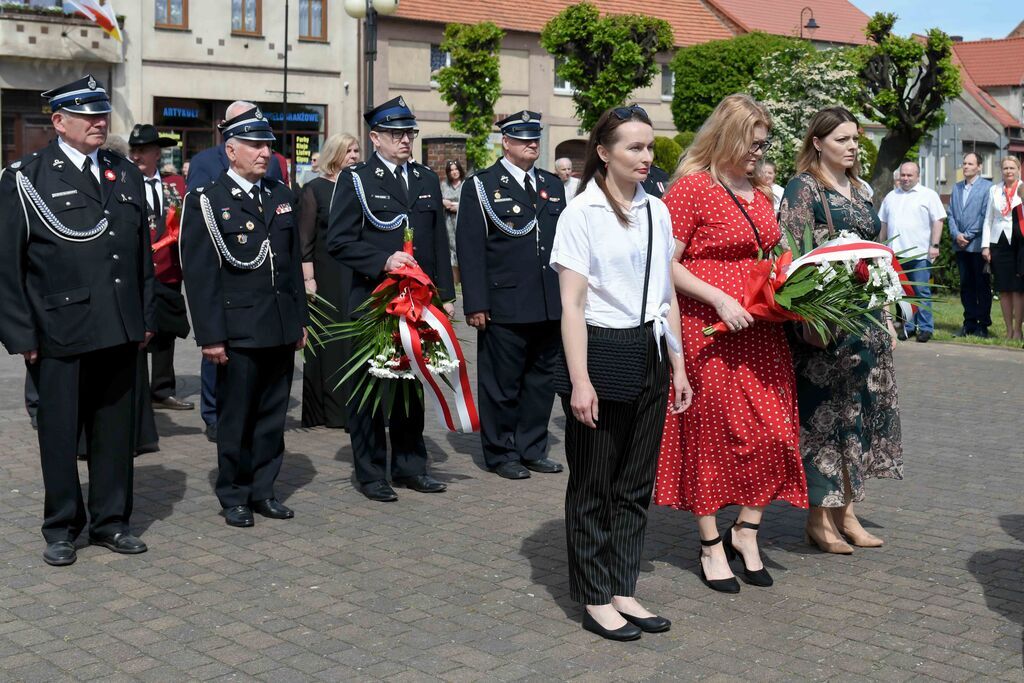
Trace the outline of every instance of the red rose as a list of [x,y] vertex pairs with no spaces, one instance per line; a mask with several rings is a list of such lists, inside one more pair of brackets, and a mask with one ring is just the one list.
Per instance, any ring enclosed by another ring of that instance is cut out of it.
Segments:
[[420,330],[420,336],[422,341],[430,343],[439,343],[441,340],[440,334],[433,328],[427,327],[427,328]]
[[867,261],[862,259],[857,264],[854,269],[854,275],[857,281],[864,283],[868,283],[870,279],[870,275]]
[[394,369],[400,372],[408,371],[411,367],[411,363],[410,358],[406,355],[402,355],[399,359],[399,363]]

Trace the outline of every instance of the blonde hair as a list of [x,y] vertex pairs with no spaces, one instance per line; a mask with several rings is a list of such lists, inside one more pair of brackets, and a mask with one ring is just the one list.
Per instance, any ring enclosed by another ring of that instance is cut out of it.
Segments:
[[[829,174],[823,173],[820,153],[814,145],[814,139],[823,140],[842,124],[851,123],[858,124],[856,117],[847,109],[837,106],[823,109],[816,113],[811,119],[800,151],[797,156],[796,163],[796,169],[798,173],[807,173],[814,177],[822,186],[835,190],[834,184],[831,180]],[[853,166],[844,171],[855,188],[861,172],[860,159],[856,157]]]
[[[773,125],[770,115],[764,107],[749,95],[737,93],[724,98],[701,127],[680,161],[672,178],[672,183],[682,177],[704,172],[709,173],[714,181],[724,187],[723,172],[726,167],[738,165],[747,157],[754,140],[755,129],[759,124],[771,131]],[[765,183],[758,173],[750,179],[754,187],[771,198],[771,188]]]
[[345,133],[331,135],[325,142],[319,153],[319,159],[318,168],[321,175],[328,176],[335,176],[343,169],[342,165],[350,147],[354,143],[358,145],[359,141],[355,136]]

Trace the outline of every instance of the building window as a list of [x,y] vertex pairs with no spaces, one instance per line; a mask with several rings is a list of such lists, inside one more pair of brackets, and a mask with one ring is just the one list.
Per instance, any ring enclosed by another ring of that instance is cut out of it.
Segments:
[[663,100],[669,100],[673,99],[675,80],[675,74],[671,67],[667,64],[662,64],[661,83],[661,96]]
[[437,88],[438,84],[436,77],[437,73],[440,69],[451,65],[451,58],[449,53],[442,50],[439,44],[431,44],[430,49],[430,83],[431,87]]
[[262,35],[261,18],[261,0],[232,0],[232,33],[244,35]]
[[327,9],[325,0],[299,0],[299,38],[305,40],[312,40],[327,41]]
[[155,0],[155,27],[160,28],[183,29],[188,29],[188,0]]
[[572,94],[574,91],[572,84],[558,75],[558,70],[564,60],[561,58],[556,57],[555,59],[553,72],[554,76],[554,92],[557,94]]

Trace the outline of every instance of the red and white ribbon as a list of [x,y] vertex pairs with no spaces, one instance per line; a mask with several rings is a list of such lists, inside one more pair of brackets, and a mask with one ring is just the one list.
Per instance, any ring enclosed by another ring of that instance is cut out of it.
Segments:
[[824,243],[793,261],[786,270],[787,276],[792,275],[800,266],[830,262],[882,258],[890,261],[893,268],[899,277],[900,281],[907,296],[914,296],[914,291],[912,285],[906,276],[894,252],[890,247],[877,243],[846,236],[842,236]]

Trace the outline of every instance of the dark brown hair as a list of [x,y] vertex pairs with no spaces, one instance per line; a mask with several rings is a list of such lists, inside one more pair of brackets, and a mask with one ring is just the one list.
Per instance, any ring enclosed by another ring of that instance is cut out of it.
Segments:
[[[859,134],[859,124],[855,116],[846,108],[836,106],[823,109],[816,113],[811,120],[800,151],[796,160],[796,169],[798,173],[808,173],[824,186],[834,190],[833,183],[821,168],[820,154],[813,144],[815,138],[822,140],[832,133],[838,126],[850,122],[857,124]],[[851,168],[847,169],[845,173],[855,185],[862,169],[858,157]]]
[[620,126],[631,121],[637,121],[653,127],[650,118],[642,108],[634,106],[608,108],[600,117],[592,129],[587,143],[583,169],[577,191],[577,196],[581,194],[591,180],[601,189],[621,225],[628,225],[628,217],[625,211],[610,194],[607,187],[606,165],[597,152],[597,147],[602,146],[609,150],[618,140],[617,130]]
[[466,175],[461,163],[457,160],[449,160],[445,162],[445,174],[447,182],[450,184],[452,183],[451,173],[451,168],[454,167],[459,171],[459,181],[461,182],[466,179]]

